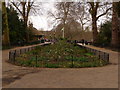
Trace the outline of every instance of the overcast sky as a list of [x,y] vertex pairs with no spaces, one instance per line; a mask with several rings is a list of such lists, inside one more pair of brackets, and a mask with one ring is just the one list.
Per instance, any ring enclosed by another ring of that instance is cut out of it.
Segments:
[[54,2],[43,2],[41,8],[42,8],[39,12],[43,14],[33,15],[31,15],[29,19],[30,19],[30,20],[33,24],[33,26],[39,30],[39,29],[43,28],[44,30],[48,30],[52,29],[53,25],[51,24],[50,24],[52,20],[49,16],[48,13],[48,11],[54,12],[55,10],[54,6]]
[[[38,16],[32,16],[34,15],[30,16],[30,20],[33,24],[33,26],[39,30],[42,28],[45,30],[51,30],[53,28],[53,24],[50,23],[54,20],[51,18],[47,16],[49,16],[47,12],[50,11],[54,13],[56,9],[55,10],[54,3],[56,2],[42,2],[42,7],[41,5],[42,10],[41,8],[42,15],[40,14],[36,15]],[[102,17],[100,18],[99,19],[97,22],[99,26],[102,22],[103,24],[106,19],[105,17]],[[86,26],[92,26],[90,24]]]
[[[55,1],[53,0],[46,0],[48,1],[45,0],[40,0],[40,1],[38,0],[39,2],[36,3],[39,3],[41,1],[42,3],[42,5],[38,5],[41,7],[38,7],[42,9],[39,11],[40,13],[36,15],[30,15],[29,18],[30,22],[34,24],[32,25],[39,30],[41,30],[41,28],[45,30],[51,30],[53,27],[53,23],[52,25],[53,19],[53,18],[48,17],[49,15],[48,16],[48,11],[53,12],[54,13],[56,9],[55,8],[54,6],[55,2],[62,1],[60,0]],[[105,21],[104,19],[106,18],[103,17],[98,20],[98,25],[99,25]],[[87,25],[90,26],[92,25]]]

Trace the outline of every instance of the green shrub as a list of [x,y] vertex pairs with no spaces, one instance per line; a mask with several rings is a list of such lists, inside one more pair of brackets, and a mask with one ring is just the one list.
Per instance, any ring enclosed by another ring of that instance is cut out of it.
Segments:
[[107,21],[103,24],[101,24],[100,31],[98,35],[97,44],[99,46],[109,46],[111,42],[111,30],[112,32],[111,28],[112,30],[112,25],[111,21]]

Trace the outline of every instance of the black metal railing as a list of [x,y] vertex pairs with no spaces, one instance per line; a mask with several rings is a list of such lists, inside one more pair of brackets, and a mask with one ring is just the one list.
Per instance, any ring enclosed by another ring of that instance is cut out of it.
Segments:
[[50,43],[46,43],[38,45],[25,48],[18,49],[12,50],[9,51],[9,61],[13,63],[15,63],[15,58],[19,56],[20,55],[35,49],[37,46],[42,46],[52,44]]
[[81,45],[78,44],[79,47],[80,45],[80,47],[85,49],[91,52],[98,57],[99,57],[99,59],[107,61],[109,64],[109,53],[98,50],[91,48]]
[[[36,54],[37,55],[30,56],[26,59],[30,60],[35,59],[36,63],[36,66],[41,65],[41,67],[53,67],[49,65],[51,65],[60,64],[58,66],[61,65],[63,62],[63,64],[67,62],[68,63],[68,60],[58,61],[60,60],[54,61],[49,61],[49,59],[46,59],[46,56],[44,61],[43,59],[44,58],[40,56]],[[24,48],[13,50],[12,49],[9,53],[9,61],[12,63],[16,63],[16,58],[18,57],[22,57],[20,55],[30,51],[33,50],[38,46],[40,46],[42,45],[36,45],[36,46],[32,46],[30,47]],[[109,63],[109,53],[104,52],[99,50],[94,49],[81,45],[77,45],[80,46],[82,48],[83,48],[91,52],[95,55],[101,60],[103,60],[108,63]],[[69,63],[71,63],[71,66],[69,67],[74,67],[74,62],[73,64],[74,60],[72,58],[70,61],[69,59]],[[45,43],[44,45],[43,43],[42,46],[47,45],[52,44],[50,43]],[[52,62],[55,64],[50,63]],[[54,66],[54,67],[58,67],[56,66]],[[78,63],[80,63],[79,61]]]

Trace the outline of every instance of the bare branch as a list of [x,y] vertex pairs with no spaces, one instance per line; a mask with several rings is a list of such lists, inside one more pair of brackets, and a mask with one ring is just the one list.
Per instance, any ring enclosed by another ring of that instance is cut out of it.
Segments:
[[14,5],[12,6],[16,6],[14,7],[19,11],[22,16],[23,13],[22,12],[14,2],[10,2]]
[[108,11],[112,9],[112,7],[111,7],[106,10],[107,11],[102,14],[98,16],[97,15],[97,20],[102,16],[106,15]]

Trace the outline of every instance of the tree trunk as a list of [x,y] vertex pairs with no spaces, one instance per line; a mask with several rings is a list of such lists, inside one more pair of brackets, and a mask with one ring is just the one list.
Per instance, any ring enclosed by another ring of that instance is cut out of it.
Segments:
[[112,21],[112,39],[111,43],[112,47],[118,47],[119,45],[119,41],[118,37],[119,25],[118,27],[119,24],[118,23],[119,19],[118,21],[118,16],[115,8],[116,4],[117,3],[113,2],[113,8]]
[[92,19],[92,24],[93,36],[93,43],[96,44],[97,40],[98,33],[97,28],[97,24],[96,17],[94,15]]
[[9,34],[8,22],[7,13],[5,2],[3,2],[2,5],[2,14],[3,24],[2,22],[3,26],[3,45],[5,46],[9,46],[10,45]]
[[[24,22],[24,26],[26,31],[26,41],[29,42],[29,34],[27,26],[28,16],[27,14],[26,16],[26,9],[25,5],[26,7],[26,2],[21,2],[22,4],[22,8],[23,14],[22,14]],[[29,13],[29,12],[28,11],[28,13]]]
[[27,25],[28,17],[27,17],[23,14],[24,26],[24,27],[26,31],[26,37],[25,35],[26,39],[26,42],[29,42],[29,31]]
[[90,12],[92,17],[92,24],[93,38],[93,44],[96,44],[97,42],[98,31],[97,30],[97,19],[98,21],[97,14],[97,10],[99,6],[99,2],[93,3],[95,2],[90,2],[91,8]]
[[119,29],[118,33],[119,45],[118,47],[120,48],[120,17],[118,18],[119,24]]
[[118,20],[118,24],[119,28],[118,33],[119,45],[119,49],[120,47],[120,2],[119,0],[117,7]]
[[26,36],[26,41],[29,42],[29,30],[27,26],[27,21],[29,20],[25,19],[25,24]]

